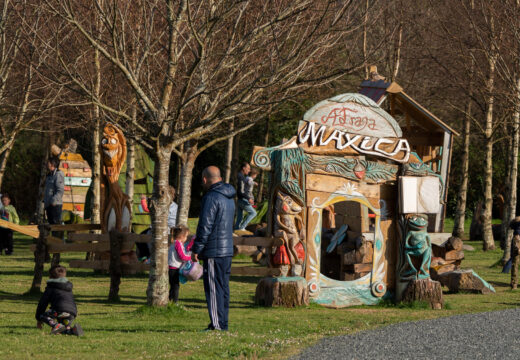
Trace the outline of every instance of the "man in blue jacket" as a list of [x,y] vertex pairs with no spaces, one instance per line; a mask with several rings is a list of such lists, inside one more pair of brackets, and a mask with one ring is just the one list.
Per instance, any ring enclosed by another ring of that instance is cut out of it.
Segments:
[[207,192],[202,199],[200,216],[196,234],[196,238],[192,247],[192,257],[193,261],[203,260],[203,273],[204,287],[210,320],[207,330],[228,330],[229,294],[229,281],[233,251],[233,224],[235,208],[234,199],[236,192],[232,186],[223,182],[218,168],[213,165],[204,169],[202,176],[202,185]]

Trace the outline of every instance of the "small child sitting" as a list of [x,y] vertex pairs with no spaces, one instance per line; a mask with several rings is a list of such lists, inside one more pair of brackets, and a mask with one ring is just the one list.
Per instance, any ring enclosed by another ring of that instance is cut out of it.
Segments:
[[[47,282],[47,286],[38,304],[36,312],[37,326],[41,330],[43,322],[51,326],[51,334],[63,334],[80,336],[83,335],[83,330],[79,324],[72,325],[77,315],[77,310],[72,291],[73,286],[71,282],[66,279],[66,268],[60,265],[57,265],[50,268],[50,278]],[[50,309],[46,309],[50,303]]]
[[191,253],[190,251],[193,244],[193,238],[187,246],[185,246],[189,233],[189,229],[184,226],[179,226],[172,229],[172,242],[169,248],[168,254],[169,276],[170,289],[169,296],[169,300],[177,303],[179,295],[180,278],[180,268],[186,263],[191,261]]
[[[10,204],[11,200],[8,194],[4,193],[1,197],[0,215],[0,219],[16,224],[19,224],[19,218],[16,210],[13,205]],[[6,255],[12,255],[13,251],[13,230],[1,227],[0,228],[0,255],[4,250]]]

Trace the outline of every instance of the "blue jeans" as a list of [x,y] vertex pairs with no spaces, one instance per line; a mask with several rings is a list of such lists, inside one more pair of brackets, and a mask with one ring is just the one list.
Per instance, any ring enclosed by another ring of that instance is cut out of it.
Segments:
[[[248,200],[244,199],[238,199],[237,204],[237,215],[234,229],[244,229],[249,223],[256,215],[257,213]],[[243,219],[243,214],[244,210],[248,215]]]

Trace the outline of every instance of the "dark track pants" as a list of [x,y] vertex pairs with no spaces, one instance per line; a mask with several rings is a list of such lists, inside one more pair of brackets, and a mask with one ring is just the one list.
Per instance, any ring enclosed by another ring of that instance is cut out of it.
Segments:
[[173,301],[176,303],[178,302],[179,294],[180,283],[179,280],[179,269],[169,269],[169,282],[170,286],[169,295],[169,301]]
[[228,324],[229,302],[230,296],[229,285],[232,257],[220,257],[218,258],[209,258],[204,260],[203,269],[203,275],[204,287],[209,315],[211,323],[208,328],[220,330],[228,330]]
[[13,251],[13,231],[9,229],[4,228],[0,228],[0,255],[4,250],[6,255],[11,254]]

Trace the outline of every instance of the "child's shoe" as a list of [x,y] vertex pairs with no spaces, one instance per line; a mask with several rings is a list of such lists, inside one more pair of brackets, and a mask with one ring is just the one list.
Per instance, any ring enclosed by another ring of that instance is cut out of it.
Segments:
[[66,330],[66,326],[60,323],[54,325],[51,330],[51,334],[56,335],[61,333],[65,331]]
[[79,324],[75,324],[72,328],[72,334],[79,337],[84,335],[84,332],[82,328]]

